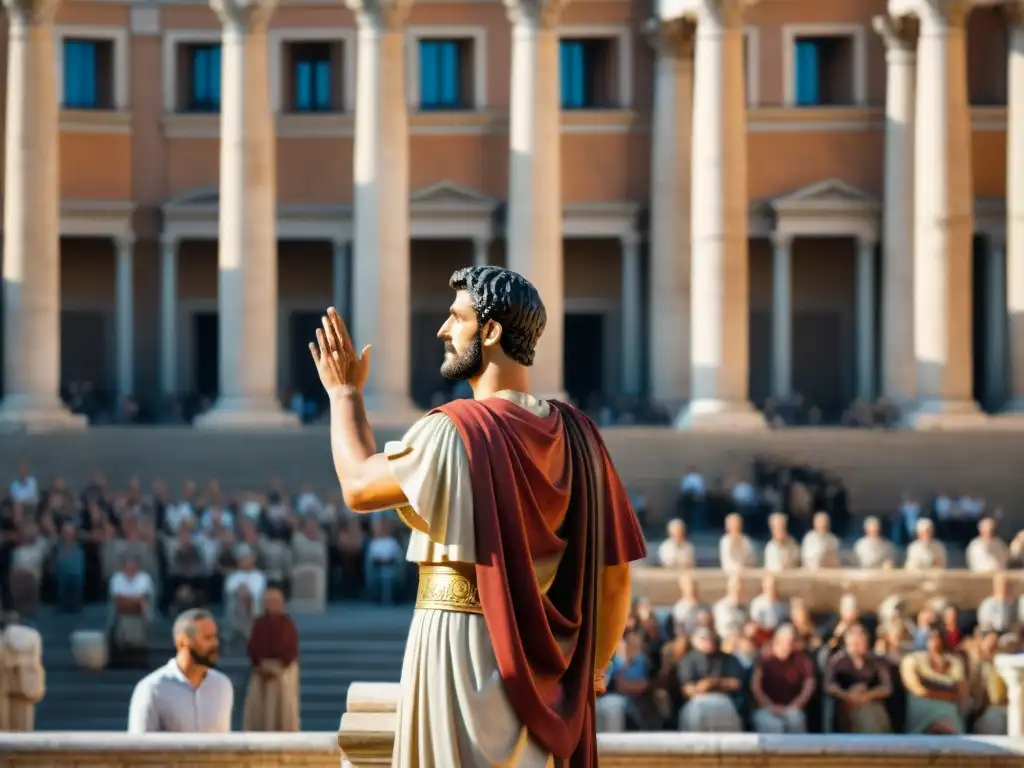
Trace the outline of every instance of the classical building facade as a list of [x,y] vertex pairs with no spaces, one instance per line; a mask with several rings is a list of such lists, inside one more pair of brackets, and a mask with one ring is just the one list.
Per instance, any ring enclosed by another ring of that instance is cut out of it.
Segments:
[[449,305],[448,274],[467,263],[501,263],[529,275],[544,295],[550,319],[534,373],[538,391],[586,397],[647,394],[671,404],[688,402],[684,423],[758,424],[757,404],[795,392],[832,413],[857,397],[914,402],[919,424],[969,423],[1024,403],[1024,35],[1020,0],[660,0],[651,19],[626,0],[405,0],[209,1],[5,0],[4,397],[0,421],[67,424],[59,405],[60,387],[86,381],[111,395],[220,394],[207,423],[290,424],[277,403],[281,393],[317,390],[305,346],[325,305],[336,303],[349,318],[358,342],[375,344],[370,404],[400,420],[440,387],[437,330]]

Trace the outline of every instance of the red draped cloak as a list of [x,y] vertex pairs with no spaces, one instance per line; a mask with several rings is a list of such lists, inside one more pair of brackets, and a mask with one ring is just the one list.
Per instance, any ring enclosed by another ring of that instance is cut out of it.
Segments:
[[[484,616],[508,698],[522,724],[554,757],[573,768],[597,766],[594,677],[601,567],[624,564],[645,557],[646,547],[639,524],[595,424],[573,406],[552,400],[550,415],[541,417],[508,400],[496,397],[481,401],[456,400],[438,408],[453,421],[463,440],[468,456],[474,507],[477,582]],[[534,567],[535,562],[560,556],[557,572],[547,592],[543,594]]]

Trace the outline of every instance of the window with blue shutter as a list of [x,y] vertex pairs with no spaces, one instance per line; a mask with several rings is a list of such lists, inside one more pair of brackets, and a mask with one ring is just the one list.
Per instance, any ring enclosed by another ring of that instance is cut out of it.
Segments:
[[466,46],[463,41],[451,40],[423,39],[419,41],[419,108],[424,111],[433,110],[456,110],[468,108],[467,87],[465,80],[465,62],[463,58]]
[[192,45],[188,47],[188,58],[189,88],[186,103],[187,112],[216,112],[220,110],[221,100],[221,45],[216,43]]
[[294,44],[292,51],[293,86],[292,91],[292,109],[296,112],[326,112],[335,109],[334,99],[332,47],[330,43]]
[[107,107],[101,100],[100,65],[100,43],[90,40],[66,38],[63,42],[63,76],[64,90],[63,107],[71,109],[99,109]]
[[795,101],[797,106],[811,106],[821,104],[821,50],[819,40],[796,40],[795,45]]

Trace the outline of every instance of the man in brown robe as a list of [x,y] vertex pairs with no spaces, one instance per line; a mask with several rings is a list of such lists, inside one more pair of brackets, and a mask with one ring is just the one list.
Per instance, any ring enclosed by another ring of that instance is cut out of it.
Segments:
[[530,396],[528,371],[547,317],[536,289],[519,274],[491,266],[458,270],[449,281],[457,296],[438,335],[445,345],[442,375],[471,384],[475,399],[450,402],[418,421],[403,437],[377,454],[361,393],[370,375],[369,346],[357,353],[336,310],[330,309],[311,351],[331,403],[332,454],[346,504],[358,514],[396,506],[412,532],[407,558],[420,566],[417,601],[403,669],[393,766],[404,768],[573,765],[585,768],[597,764],[594,703],[626,623],[630,597],[629,563],[647,554],[640,528],[595,424],[570,405]]
[[248,653],[253,667],[244,707],[243,730],[265,732],[294,732],[300,730],[298,642],[297,630],[291,617],[286,613],[283,593],[279,589],[271,588],[264,594],[264,613],[254,622],[248,642]]

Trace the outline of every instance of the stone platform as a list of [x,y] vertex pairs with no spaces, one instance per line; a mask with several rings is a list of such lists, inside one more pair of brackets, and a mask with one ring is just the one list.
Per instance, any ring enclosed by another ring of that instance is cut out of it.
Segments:
[[[601,768],[824,768],[981,768],[1020,768],[1024,763],[1024,741],[1007,738],[876,736],[761,736],[749,734],[715,735],[657,733],[600,735],[599,746]],[[202,768],[217,766],[224,768],[267,768],[282,766],[313,768],[365,768],[390,765],[390,743],[382,743],[372,752],[339,749],[339,735],[328,731],[282,734],[190,734],[186,740],[175,734],[144,735],[63,733],[41,734],[0,734],[0,768],[52,768],[57,765],[79,768]]]

